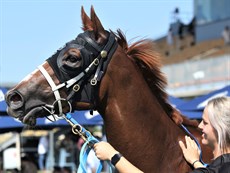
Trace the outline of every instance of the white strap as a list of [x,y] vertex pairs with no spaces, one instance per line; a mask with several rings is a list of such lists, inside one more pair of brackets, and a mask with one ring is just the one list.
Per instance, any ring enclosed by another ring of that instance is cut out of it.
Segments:
[[90,70],[93,65],[97,66],[99,63],[99,59],[97,58],[96,57],[92,63],[90,63],[90,64],[85,70],[75,77],[67,81],[56,86],[56,85],[53,80],[50,76],[49,74],[43,66],[44,65],[39,65],[38,68],[43,75],[44,76],[51,87],[51,88],[54,93],[55,98],[58,103],[59,111],[59,115],[61,115],[63,114],[62,109],[61,99],[59,91],[59,89],[65,86],[68,88],[75,84],[77,82]]
[[85,72],[82,72],[78,75],[75,77],[71,79],[66,82],[67,83],[66,88],[68,88],[74,84],[82,78],[90,69],[93,65],[98,65],[98,60],[99,62],[98,58],[95,58],[93,62],[83,71]]
[[[60,94],[58,89],[62,87],[61,85],[61,87],[59,86],[57,87],[54,82],[53,80],[48,73],[41,64],[40,66],[39,64],[38,68],[46,79],[49,84],[50,85],[55,97],[58,102],[59,111],[59,115],[62,115],[63,111],[62,112],[62,107]],[[65,87],[65,84],[64,85]]]

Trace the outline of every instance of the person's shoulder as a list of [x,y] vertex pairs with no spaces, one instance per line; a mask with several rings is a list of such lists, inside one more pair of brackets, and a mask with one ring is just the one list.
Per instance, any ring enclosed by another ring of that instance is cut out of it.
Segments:
[[191,172],[189,173],[211,173],[209,169],[205,168],[198,168],[196,169],[195,169]]
[[219,172],[220,173],[230,173],[230,162],[225,162],[227,163],[222,163],[224,164],[220,167]]
[[228,163],[224,163],[219,169],[217,168],[213,169],[209,168],[211,169],[207,168],[198,168],[194,170],[191,172],[189,173],[230,173],[230,162],[226,162]]

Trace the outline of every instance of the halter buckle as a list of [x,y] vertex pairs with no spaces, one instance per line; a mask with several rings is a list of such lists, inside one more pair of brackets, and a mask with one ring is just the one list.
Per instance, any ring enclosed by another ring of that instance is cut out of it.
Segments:
[[94,86],[98,83],[97,82],[96,78],[92,78],[94,79],[91,79],[90,83],[93,87]]

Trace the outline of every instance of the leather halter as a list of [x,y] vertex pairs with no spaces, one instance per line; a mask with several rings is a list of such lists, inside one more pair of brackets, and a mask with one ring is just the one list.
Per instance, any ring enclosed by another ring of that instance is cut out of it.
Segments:
[[[89,102],[90,102],[92,107],[95,106],[93,102],[94,102],[94,98],[95,92],[96,87],[103,76],[112,57],[118,45],[114,34],[107,31],[108,35],[107,41],[105,45],[101,46],[90,37],[91,31],[87,31],[79,35],[76,39],[68,43],[63,49],[47,60],[49,64],[55,73],[56,77],[63,83],[56,85],[52,79],[49,74],[43,66],[43,65],[38,66],[38,68],[46,79],[50,86],[54,94],[56,101],[51,105],[45,105],[43,108],[47,110],[51,115],[56,115],[54,109],[54,105],[57,101],[59,111],[58,115],[59,117],[63,115],[62,102],[63,100],[67,101],[70,107],[70,112],[72,108],[72,104],[74,97],[78,94],[82,94],[78,92],[81,88],[85,88],[86,93],[90,96]],[[84,69],[80,72],[74,76],[73,75],[76,71],[71,71],[72,74],[70,75],[68,71],[62,70],[58,65],[58,57],[60,57],[63,51],[70,48],[70,47],[78,49],[78,48],[82,48],[84,51],[81,55],[84,61],[89,62],[84,65]],[[61,98],[59,90],[64,87],[69,91],[67,99]],[[88,59],[85,59],[89,57],[93,57]],[[72,87],[72,90],[69,88]],[[55,60],[54,56],[56,56]],[[69,76],[73,76],[72,78]]]

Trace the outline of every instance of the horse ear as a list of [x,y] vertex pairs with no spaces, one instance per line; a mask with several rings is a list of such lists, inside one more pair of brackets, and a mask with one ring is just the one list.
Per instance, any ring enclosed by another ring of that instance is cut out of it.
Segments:
[[82,25],[83,25],[82,28],[83,31],[89,30],[93,30],[93,24],[91,20],[85,12],[83,6],[81,7],[81,11]]
[[93,23],[93,30],[95,35],[95,39],[98,40],[100,37],[105,38],[106,38],[106,30],[105,32],[104,28],[101,23],[94,10],[93,6],[91,6],[91,20]]

